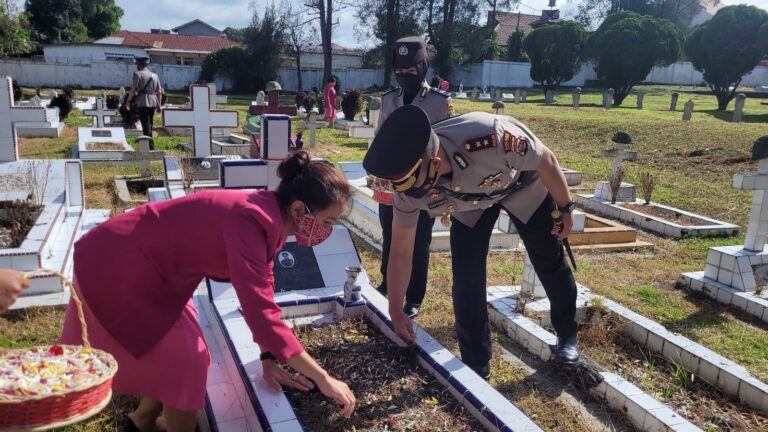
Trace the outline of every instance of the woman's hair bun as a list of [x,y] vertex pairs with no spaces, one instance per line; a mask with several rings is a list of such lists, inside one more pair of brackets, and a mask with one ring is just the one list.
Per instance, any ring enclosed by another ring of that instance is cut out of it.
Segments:
[[277,171],[278,176],[284,181],[291,182],[298,176],[303,173],[310,166],[311,159],[308,153],[302,150],[294,153],[280,164]]

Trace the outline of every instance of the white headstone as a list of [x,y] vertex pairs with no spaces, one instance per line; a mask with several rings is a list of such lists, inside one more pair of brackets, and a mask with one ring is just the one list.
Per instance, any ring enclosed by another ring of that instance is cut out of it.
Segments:
[[3,76],[0,80],[0,162],[18,161],[18,150],[16,128],[16,123],[27,122],[45,122],[47,119],[47,111],[41,107],[16,107],[13,96],[12,78]]
[[673,92],[671,96],[670,111],[676,111],[676,108],[679,96],[679,93],[675,92]]
[[87,110],[83,111],[83,115],[89,117],[93,117],[93,126],[99,128],[104,128],[109,122],[113,117],[117,115],[117,111],[115,110],[105,109],[105,99],[97,98],[95,104],[94,109]]
[[690,121],[692,117],[692,113],[694,108],[694,101],[690,100],[684,104],[683,121]]
[[459,93],[463,93],[464,89],[463,87],[463,83],[460,83],[458,90]]
[[220,174],[221,187],[225,189],[262,189],[267,188],[269,171],[267,162],[260,159],[250,159],[246,160],[223,160],[220,165],[221,175]]
[[604,108],[607,109],[611,109],[613,102],[614,91],[612,88],[608,88],[610,89],[605,90],[603,96],[603,100]]
[[138,165],[140,169],[140,173],[142,177],[152,177],[151,162],[149,158],[151,149],[150,148],[150,143],[152,140],[152,138],[147,136],[142,135],[137,138],[138,145],[139,149],[136,155],[135,155],[138,160]]
[[553,103],[554,95],[552,91],[551,90],[547,90],[545,93],[545,105],[552,105]]
[[738,93],[735,98],[735,107],[733,115],[733,122],[741,122],[742,120],[743,112],[745,103],[746,95],[743,93]]
[[515,90],[515,104],[519,104],[520,103],[522,98],[522,94],[521,89],[519,89],[519,88]]
[[766,243],[766,235],[768,235],[768,200],[766,194],[768,187],[768,159],[760,159],[757,173],[753,174],[735,176],[734,180],[740,176],[742,179],[739,184],[734,184],[739,189],[753,191],[752,207],[744,245],[744,249],[752,251],[762,252]]
[[126,91],[124,87],[120,87],[119,89],[119,93],[120,103],[122,103],[122,102],[125,97],[126,93]]
[[257,106],[266,106],[267,102],[265,100],[265,94],[262,90],[257,93],[255,104]]
[[[315,148],[316,142],[316,130],[318,127],[322,127],[325,123],[317,121],[317,114],[315,111],[311,111],[308,116],[307,125],[306,125],[310,132],[309,137],[309,148]],[[376,114],[376,119],[378,119],[378,110],[375,110]],[[371,111],[371,115],[373,116],[374,111]]]
[[527,100],[527,89],[522,89],[522,102],[526,102]]
[[211,129],[219,127],[224,128],[236,128],[238,124],[238,115],[237,111],[221,110],[212,110],[210,106],[209,87],[200,85],[194,85],[190,87],[191,97],[191,109],[163,109],[163,120],[165,126],[178,127],[189,127],[193,128],[192,141],[195,157],[202,157],[210,156],[212,152],[211,145]]
[[583,90],[579,87],[577,87],[573,90],[572,95],[572,104],[574,109],[578,109],[579,108],[581,92]]
[[219,96],[217,93],[217,87],[215,83],[209,83],[208,85],[212,108],[215,109],[217,108],[218,104],[223,104],[227,103],[227,96]]

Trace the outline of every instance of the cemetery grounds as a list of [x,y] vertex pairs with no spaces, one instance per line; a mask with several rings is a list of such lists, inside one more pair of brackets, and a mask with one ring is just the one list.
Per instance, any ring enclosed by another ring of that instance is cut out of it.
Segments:
[[[607,110],[601,107],[602,96],[598,90],[584,89],[579,110],[572,109],[570,89],[562,89],[553,106],[545,106],[542,92],[530,89],[526,104],[506,103],[506,113],[523,121],[557,156],[562,166],[584,172],[583,192],[590,193],[596,181],[607,179],[612,160],[599,157],[601,149],[613,148],[610,138],[617,130],[630,132],[639,155],[637,162],[624,162],[627,182],[638,184],[638,172],[651,171],[657,178],[653,201],[740,225],[745,231],[752,193],[731,188],[732,175],[757,169],[750,158],[752,142],[765,133],[768,109],[758,98],[747,98],[743,123],[731,123],[732,111],[716,112],[716,99],[703,88],[681,88],[674,86],[640,86],[646,93],[643,110],[635,109],[633,94],[626,99],[623,106]],[[768,325],[732,308],[727,308],[708,298],[675,289],[679,273],[703,269],[709,246],[743,244],[743,234],[730,238],[669,240],[640,232],[639,237],[656,245],[652,251],[626,253],[588,254],[575,252],[579,267],[575,280],[597,294],[607,297],[746,367],[758,379],[768,382]],[[632,430],[631,426],[622,414],[613,413],[552,366],[539,361],[501,334],[494,331],[494,354],[491,383],[545,430],[558,431],[606,430]],[[634,347],[611,342],[611,321],[605,317],[591,323],[580,336],[585,355],[608,370],[622,370],[625,377],[662,402],[672,405],[690,403],[703,394],[698,381]],[[451,302],[451,262],[448,254],[432,254],[427,295],[417,322],[458,356]],[[56,342],[63,322],[64,308],[40,308],[6,313],[0,320],[0,347],[20,347]],[[137,174],[138,169],[86,165],[84,169],[87,207],[112,209],[113,216],[126,210],[114,194],[113,179],[116,174]],[[705,430],[740,430],[757,425],[766,418],[749,419],[749,410],[732,410],[715,394],[707,399],[708,414],[696,409],[685,410],[690,421]],[[61,138],[20,139],[21,158],[67,158],[76,141],[76,127],[91,124],[74,109]],[[319,129],[314,154],[336,162],[362,160],[368,142],[349,138],[341,130]],[[492,252],[488,260],[488,285],[520,285],[524,257],[521,253]],[[120,414],[129,411],[136,401],[129,397],[116,397],[105,412],[81,425],[69,427],[66,431],[115,431]],[[360,240],[357,247],[374,285],[379,282],[379,254]],[[155,147],[172,155],[189,154],[181,145],[190,138],[163,136],[161,129]],[[253,95],[230,95],[226,108],[238,110],[241,126]],[[491,111],[491,102],[453,101],[457,114],[473,111]],[[682,122],[682,106],[689,98],[696,104],[691,122]],[[668,111],[671,91],[681,91],[677,112]],[[173,93],[170,103],[185,103],[186,93]],[[162,163],[153,162],[153,172],[162,173]],[[292,96],[283,96],[281,104],[290,104]],[[81,94],[97,95],[98,91],[77,91]],[[135,147],[135,138],[129,137],[128,142]],[[156,126],[160,126],[160,116],[155,116]]]

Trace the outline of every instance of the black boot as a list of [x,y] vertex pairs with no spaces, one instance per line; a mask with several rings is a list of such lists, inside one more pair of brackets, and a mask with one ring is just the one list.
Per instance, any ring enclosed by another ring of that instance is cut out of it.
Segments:
[[490,370],[489,365],[485,365],[477,368],[473,367],[470,368],[475,372],[483,379],[488,382],[490,378]]
[[558,343],[554,355],[554,360],[558,363],[568,365],[574,365],[580,363],[580,353],[577,342],[576,336],[570,336],[572,337],[558,338]]
[[420,306],[421,305],[417,303],[413,303],[407,302],[406,303],[403,309],[405,313],[409,318],[413,318],[417,316],[419,312]]

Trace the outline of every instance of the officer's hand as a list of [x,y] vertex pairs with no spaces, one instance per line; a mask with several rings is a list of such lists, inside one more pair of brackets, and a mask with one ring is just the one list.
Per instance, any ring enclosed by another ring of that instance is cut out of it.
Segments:
[[405,341],[405,342],[410,343],[414,341],[416,337],[416,335],[413,329],[413,321],[400,309],[394,311],[390,311],[393,327],[397,335]]
[[24,289],[29,287],[29,280],[25,277],[23,272],[9,269],[0,269],[0,313],[5,312],[15,301],[22,291]]
[[552,234],[554,235],[560,240],[566,239],[570,233],[572,229],[573,225],[573,214],[569,212],[562,212],[561,217],[563,221],[563,227],[562,231],[559,231],[556,225],[553,223]]

